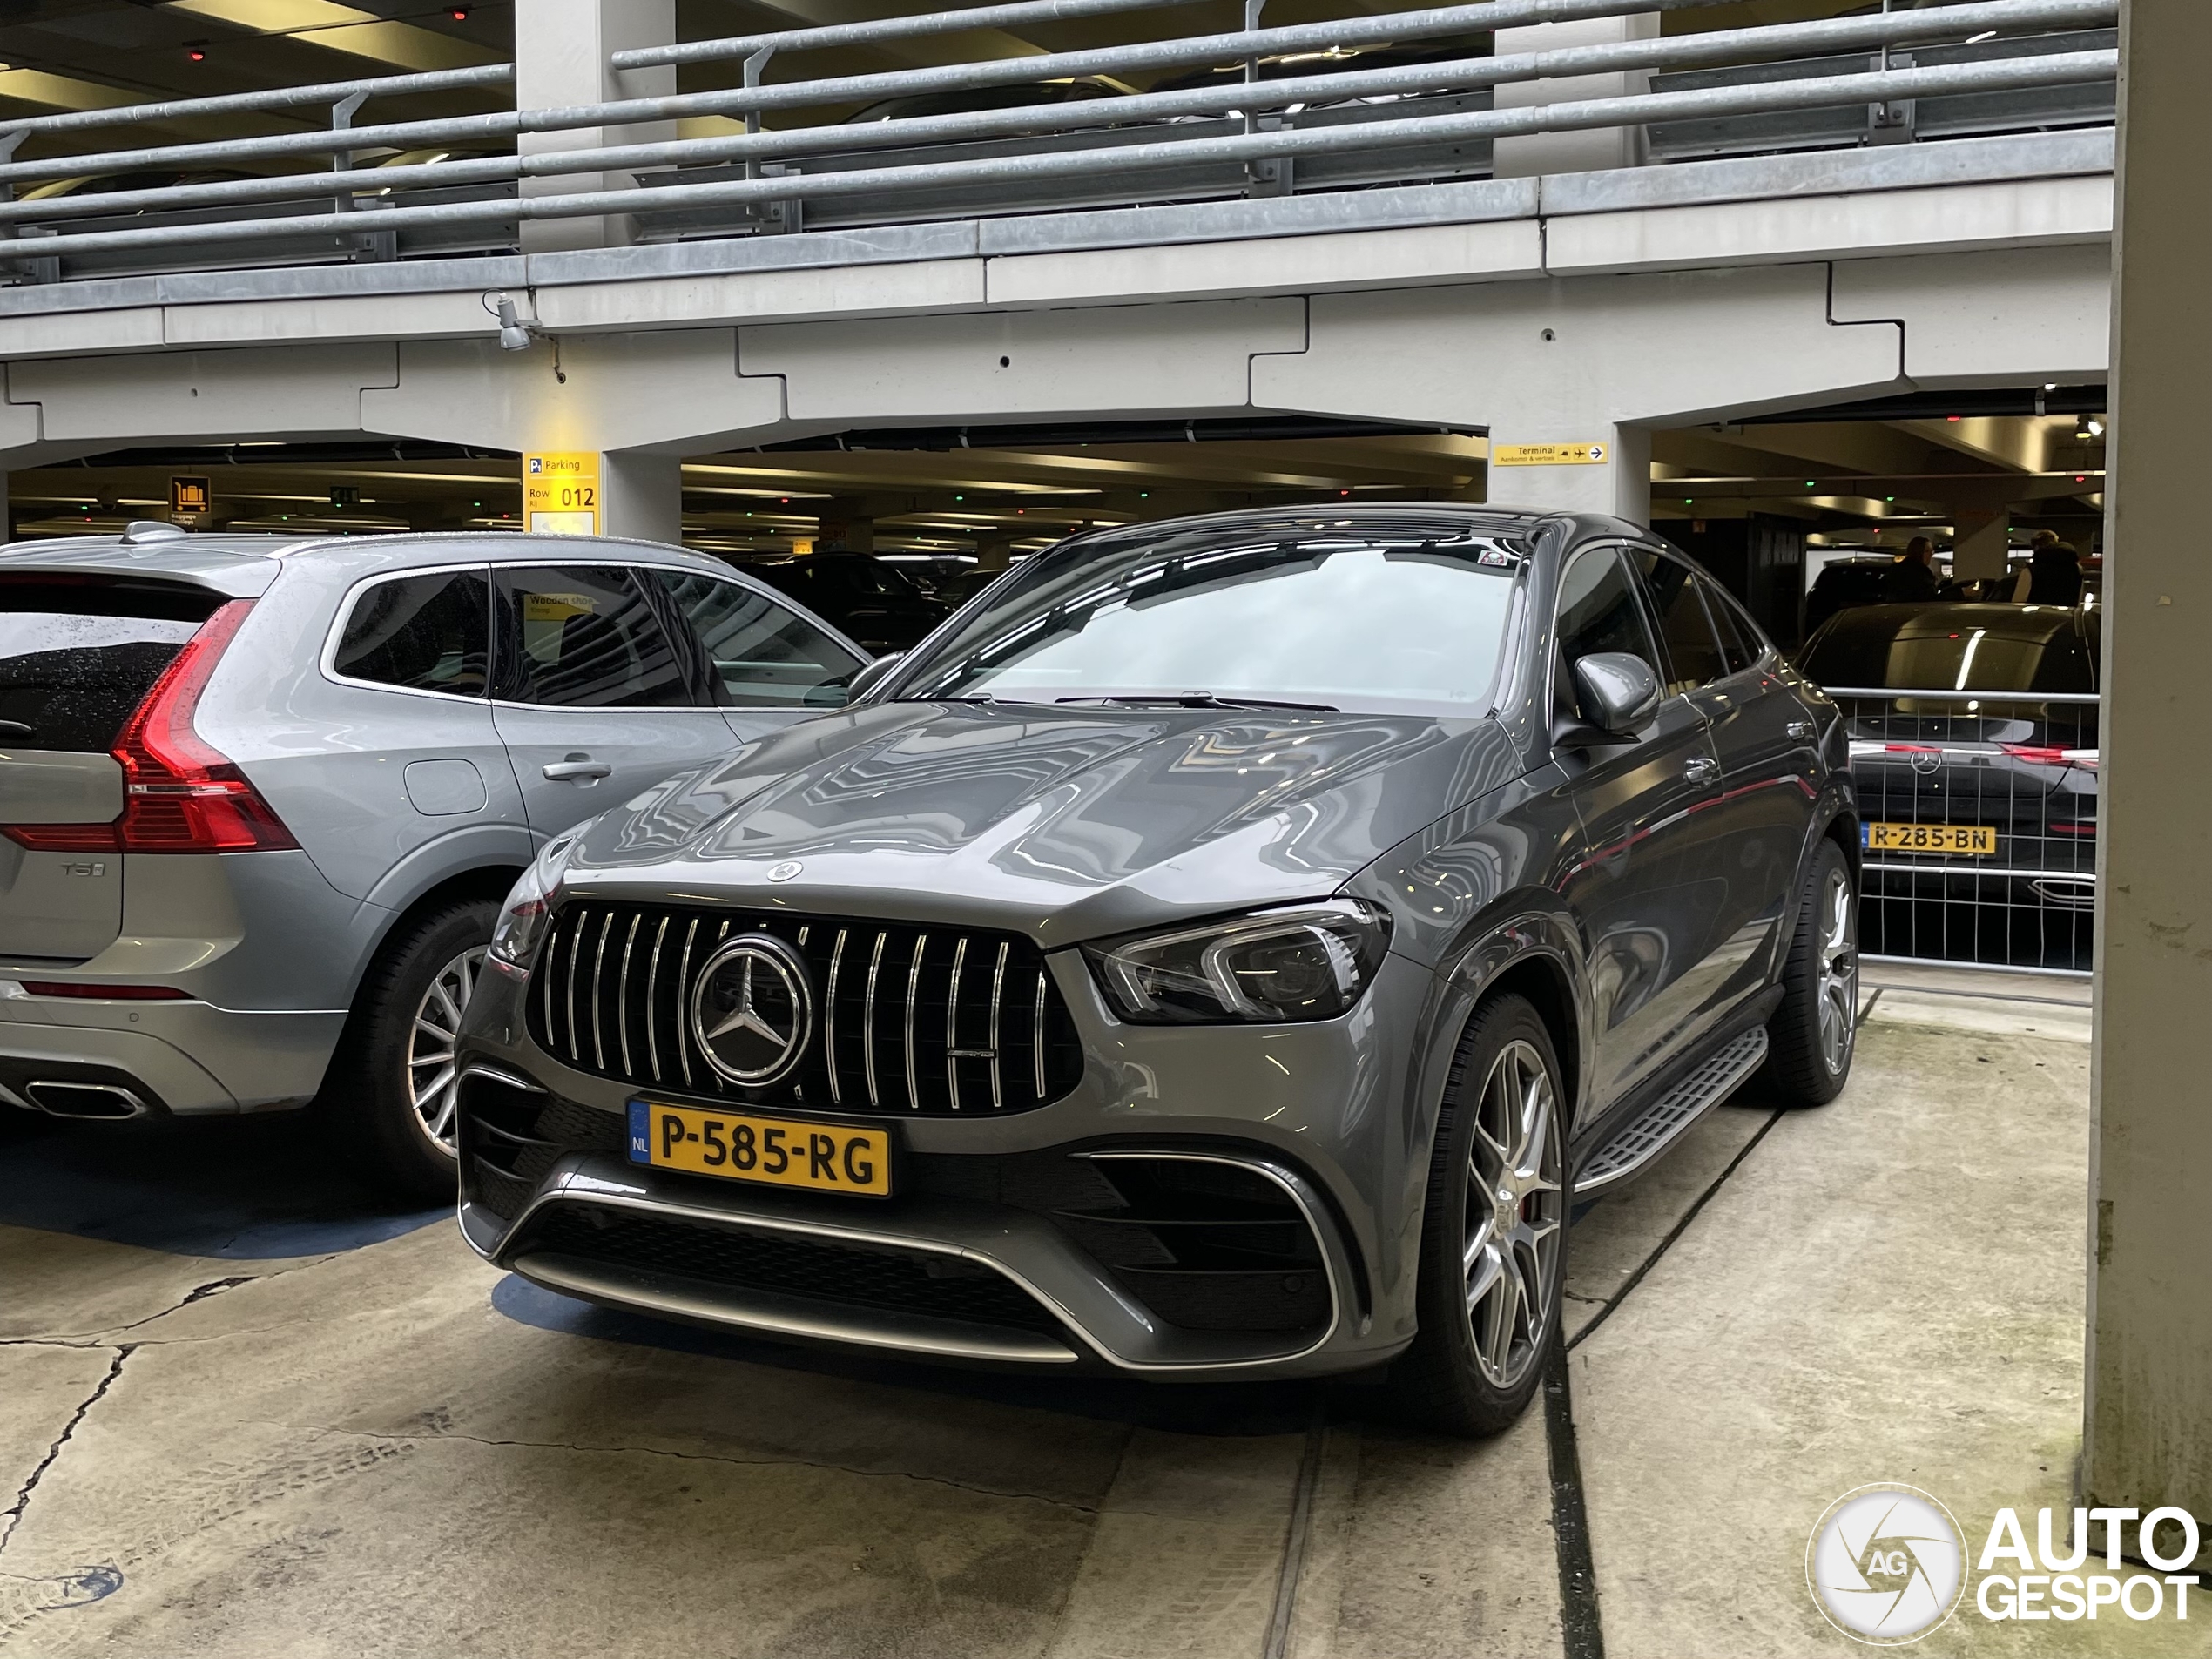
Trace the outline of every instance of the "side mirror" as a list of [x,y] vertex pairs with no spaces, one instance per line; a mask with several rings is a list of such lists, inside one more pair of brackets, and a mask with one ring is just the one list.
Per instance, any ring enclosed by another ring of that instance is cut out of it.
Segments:
[[1662,691],[1654,671],[1642,658],[1625,652],[1603,652],[1586,656],[1574,664],[1574,676],[1582,705],[1597,733],[1608,739],[1632,741],[1656,712]]
[[907,654],[903,651],[897,651],[876,658],[855,671],[847,683],[848,702],[860,700],[868,690],[883,680],[890,671]]

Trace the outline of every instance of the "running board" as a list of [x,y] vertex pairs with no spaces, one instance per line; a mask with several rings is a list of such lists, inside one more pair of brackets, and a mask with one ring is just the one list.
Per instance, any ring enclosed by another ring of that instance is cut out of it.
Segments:
[[1763,1062],[1769,1047],[1764,1028],[1754,1028],[1728,1042],[1625,1126],[1592,1156],[1578,1176],[1573,1190],[1577,1201],[1615,1185],[1647,1167],[1705,1114],[1726,1097]]

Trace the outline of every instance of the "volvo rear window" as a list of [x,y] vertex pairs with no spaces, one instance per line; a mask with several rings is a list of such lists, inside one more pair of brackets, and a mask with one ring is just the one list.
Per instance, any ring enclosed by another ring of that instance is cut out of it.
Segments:
[[90,752],[110,750],[128,718],[179,650],[225,598],[223,595],[186,584],[30,572],[0,573],[0,747]]

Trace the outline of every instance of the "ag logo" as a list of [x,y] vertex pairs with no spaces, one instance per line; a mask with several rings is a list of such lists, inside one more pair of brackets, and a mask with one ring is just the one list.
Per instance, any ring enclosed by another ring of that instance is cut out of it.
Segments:
[[805,961],[788,944],[766,934],[750,934],[726,941],[706,960],[695,983],[691,1001],[691,1033],[710,1065],[723,1076],[743,1086],[761,1087],[776,1082],[793,1069],[805,1052],[813,1022],[811,984]]
[[1965,1550],[1957,1523],[1938,1500],[1912,1487],[1870,1486],[1849,1493],[1831,1505],[1814,1527],[1808,1547],[1807,1576],[1816,1603],[1832,1624],[1852,1639],[1875,1645],[1899,1645],[1916,1641],[1943,1623],[1955,1608],[1964,1588]]

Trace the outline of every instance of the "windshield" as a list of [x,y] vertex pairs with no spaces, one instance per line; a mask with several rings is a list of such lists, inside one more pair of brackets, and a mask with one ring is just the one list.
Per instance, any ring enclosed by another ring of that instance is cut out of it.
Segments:
[[1307,523],[1260,530],[1193,529],[1149,537],[1135,530],[1037,556],[998,596],[901,676],[900,698],[964,698],[1036,703],[1206,700],[1368,711],[1487,714],[1522,555],[1515,549],[1442,523],[1399,535]]

